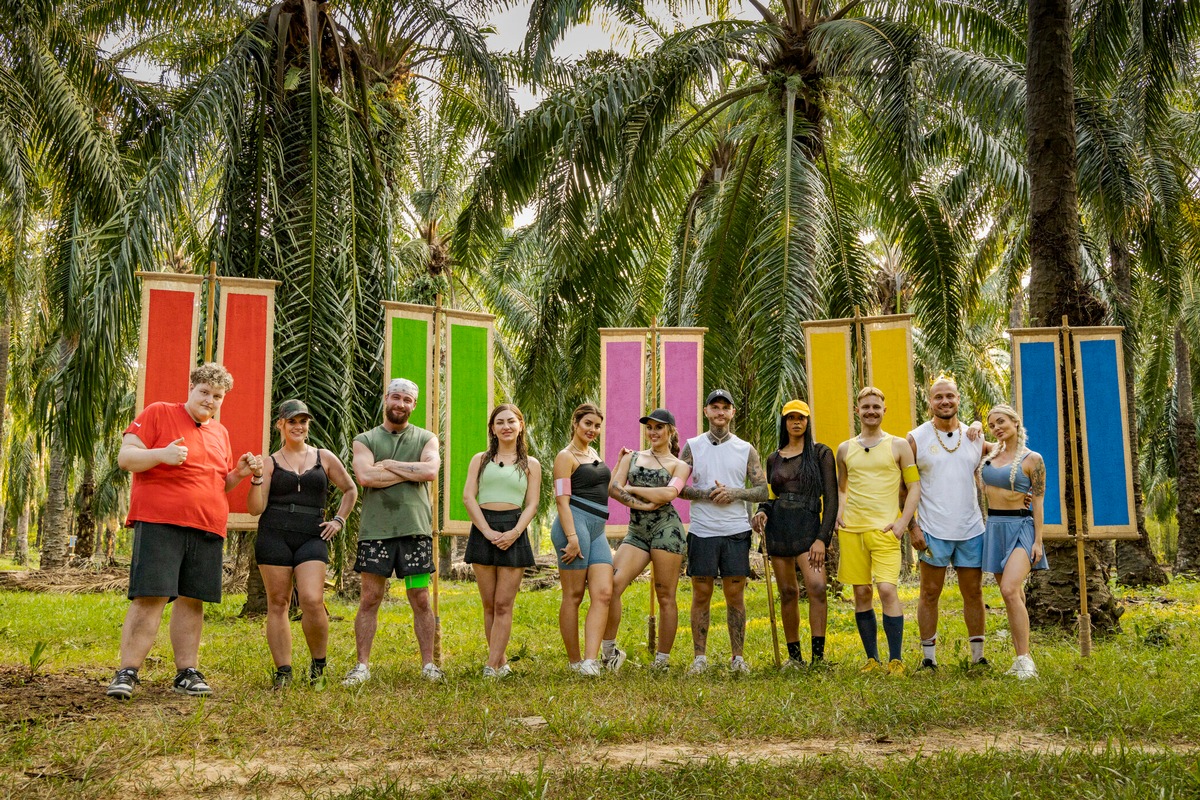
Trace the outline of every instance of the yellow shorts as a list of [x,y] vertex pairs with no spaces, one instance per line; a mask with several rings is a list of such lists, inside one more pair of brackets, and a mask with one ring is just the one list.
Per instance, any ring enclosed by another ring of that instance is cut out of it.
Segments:
[[863,533],[853,533],[839,529],[839,563],[838,578],[842,583],[854,585],[869,585],[873,583],[883,583],[898,584],[901,566],[901,553],[900,542],[892,532],[870,531]]

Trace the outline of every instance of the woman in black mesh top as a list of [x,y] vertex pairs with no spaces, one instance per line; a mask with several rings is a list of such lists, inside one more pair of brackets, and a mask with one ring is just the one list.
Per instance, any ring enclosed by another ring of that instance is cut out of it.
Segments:
[[804,665],[799,636],[799,589],[797,567],[803,575],[808,599],[813,663],[823,661],[827,615],[825,553],[833,533],[838,513],[838,488],[834,456],[829,447],[814,441],[809,425],[810,409],[802,400],[791,400],[782,408],[779,431],[779,448],[767,458],[767,474],[771,499],[761,504],[752,521],[754,530],[765,534],[766,546],[777,581],[788,654],[784,669],[794,669]]

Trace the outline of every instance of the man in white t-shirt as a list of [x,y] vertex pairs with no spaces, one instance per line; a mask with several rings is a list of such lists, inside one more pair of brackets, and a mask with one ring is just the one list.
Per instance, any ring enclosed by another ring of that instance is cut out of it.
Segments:
[[909,433],[907,439],[915,454],[922,487],[917,514],[910,526],[911,543],[919,551],[921,584],[918,605],[918,623],[923,655],[921,670],[936,670],[938,608],[947,566],[954,566],[961,595],[973,664],[987,665],[983,652],[985,620],[981,585],[982,575],[982,546],[984,525],[978,498],[976,475],[985,447],[978,422],[968,428],[958,418],[960,397],[955,379],[942,373],[930,386],[928,395],[931,419]]
[[765,501],[768,496],[766,476],[755,447],[731,433],[731,426],[736,412],[730,392],[718,388],[708,395],[704,409],[708,431],[687,441],[680,458],[692,466],[691,485],[683,487],[680,497],[691,501],[689,531],[687,541],[688,574],[692,581],[693,595],[690,618],[695,658],[687,674],[700,674],[708,668],[706,651],[710,617],[710,603],[716,580],[720,576],[727,609],[727,623],[731,648],[731,672],[747,674],[750,670],[743,656],[746,616],[744,597],[746,581],[750,573],[749,559],[751,527],[747,503]]

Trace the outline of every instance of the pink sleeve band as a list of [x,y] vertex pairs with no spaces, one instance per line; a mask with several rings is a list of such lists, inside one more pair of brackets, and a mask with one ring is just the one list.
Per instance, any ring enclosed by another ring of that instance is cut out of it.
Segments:
[[673,488],[681,492],[685,484],[684,480],[678,477],[672,477],[668,483],[668,488]]
[[555,479],[555,496],[570,496],[572,491],[571,486],[571,479]]

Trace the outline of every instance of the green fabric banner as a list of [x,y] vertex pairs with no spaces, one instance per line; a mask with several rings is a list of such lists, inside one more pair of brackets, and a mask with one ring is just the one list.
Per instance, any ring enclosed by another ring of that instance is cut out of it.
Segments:
[[[448,372],[448,417],[446,449],[448,460],[446,472],[447,484],[445,493],[448,523],[465,523],[469,528],[470,520],[461,496],[473,454],[487,449],[487,422],[492,400],[492,368],[490,356],[490,326],[460,322],[451,317],[447,320],[449,349]],[[458,527],[447,523],[446,530],[455,532]]]
[[411,423],[422,428],[429,429],[428,402],[432,388],[428,383],[431,346],[429,338],[431,324],[428,319],[393,316],[390,320],[390,362],[387,366],[386,382],[396,378],[404,378],[414,381],[419,387],[418,401],[410,419]]

